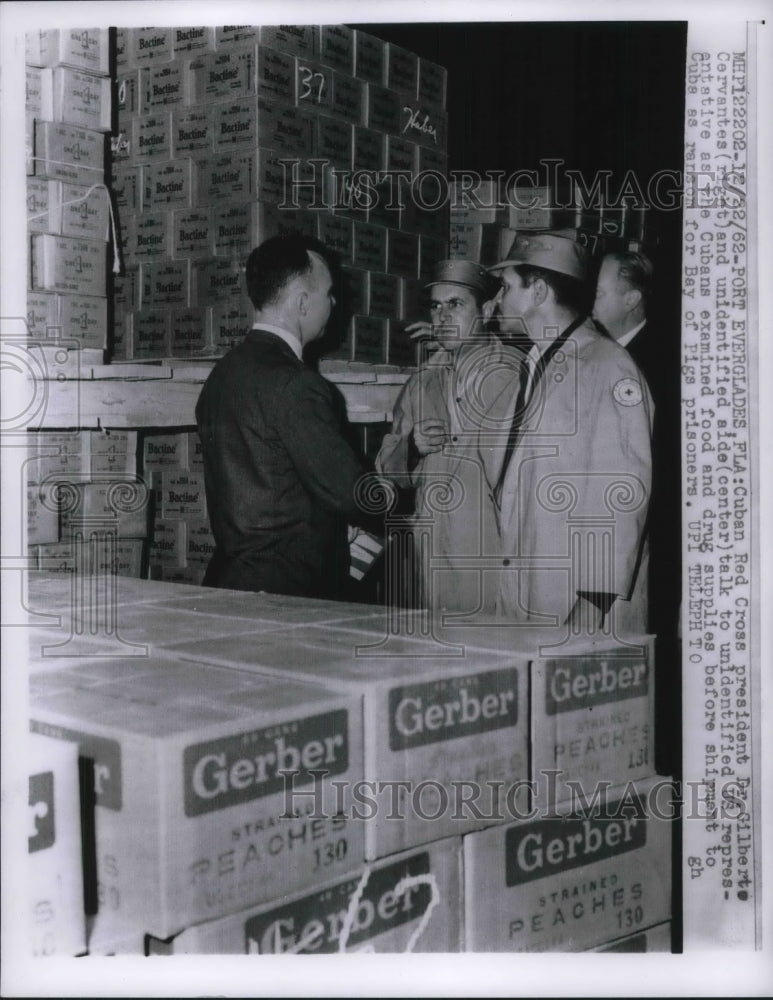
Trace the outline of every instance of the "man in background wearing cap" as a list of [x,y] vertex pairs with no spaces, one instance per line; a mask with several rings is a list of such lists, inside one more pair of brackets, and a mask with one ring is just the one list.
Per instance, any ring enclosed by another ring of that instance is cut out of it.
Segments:
[[498,613],[517,620],[546,624],[568,622],[573,630],[596,630],[615,599],[629,599],[636,579],[650,487],[651,396],[629,353],[596,331],[586,316],[587,251],[574,241],[572,231],[518,234],[506,259],[490,269],[503,279],[497,303],[503,333],[525,325],[533,345],[499,472],[488,479],[499,510],[502,550]]
[[[495,469],[503,435],[512,420],[520,364],[518,351],[503,345],[483,328],[491,314],[498,284],[478,263],[461,260],[439,261],[426,287],[430,294],[431,323],[415,323],[407,328],[413,337],[429,334],[439,347],[407,383],[396,402],[391,433],[386,435],[376,461],[377,471],[400,486],[416,487],[415,520],[416,560],[412,571],[418,605],[438,611],[494,613],[496,593],[496,572],[484,573],[478,560],[498,554],[498,536],[495,513],[483,472],[483,462]],[[422,551],[419,533],[431,523],[431,547]],[[402,590],[407,599],[411,590]]]

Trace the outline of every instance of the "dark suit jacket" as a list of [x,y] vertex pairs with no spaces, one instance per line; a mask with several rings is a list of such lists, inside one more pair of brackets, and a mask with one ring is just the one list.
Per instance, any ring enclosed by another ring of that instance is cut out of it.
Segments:
[[348,575],[349,560],[346,521],[358,519],[353,486],[365,469],[342,435],[342,416],[331,384],[299,360],[279,336],[256,328],[214,367],[201,392],[195,411],[203,450],[207,502],[217,549],[203,581],[209,586],[329,598],[339,597]]

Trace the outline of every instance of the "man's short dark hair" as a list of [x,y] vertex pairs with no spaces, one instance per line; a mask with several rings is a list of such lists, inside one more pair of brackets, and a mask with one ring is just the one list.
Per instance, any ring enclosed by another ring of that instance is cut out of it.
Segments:
[[246,263],[246,282],[248,295],[255,309],[261,309],[277,300],[288,283],[298,276],[312,272],[312,261],[308,253],[313,252],[321,256],[332,272],[333,264],[327,247],[319,241],[299,232],[271,237],[251,251]]
[[524,286],[529,287],[538,279],[542,279],[552,289],[557,305],[570,310],[577,314],[585,314],[589,309],[588,290],[583,282],[574,277],[536,266],[525,264],[517,264],[514,269],[520,277]]
[[642,305],[646,309],[652,290],[654,270],[652,263],[644,253],[629,251],[627,252],[613,252],[606,257],[617,264],[617,275],[618,279],[626,282],[631,288],[640,292],[642,299]]

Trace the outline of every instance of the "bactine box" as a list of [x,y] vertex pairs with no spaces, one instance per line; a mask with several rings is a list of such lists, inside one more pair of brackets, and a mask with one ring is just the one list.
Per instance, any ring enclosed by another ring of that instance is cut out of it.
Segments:
[[257,82],[256,75],[256,51],[251,48],[242,50],[229,50],[206,53],[187,62],[188,86],[188,104],[195,105],[209,104],[220,101],[239,98],[256,93]]
[[671,788],[668,779],[653,779],[607,791],[605,803],[572,813],[571,803],[560,806],[555,814],[486,829],[464,837],[465,929],[466,951],[583,951],[629,932],[635,926],[647,927],[670,919],[671,875],[671,820],[660,817],[669,815]]
[[215,28],[215,48],[218,50],[247,45],[251,45],[258,41],[260,34],[260,28],[257,26],[224,26]]
[[211,307],[212,340],[214,347],[220,350],[228,349],[240,343],[253,324],[254,308],[246,297],[217,302]]
[[53,122],[36,121],[34,126],[35,144],[35,176],[64,180],[70,183],[90,185],[104,181],[105,165],[105,136],[101,132]]
[[402,297],[402,284],[400,279],[396,274],[381,273],[371,270],[369,278],[369,291],[366,311],[368,315],[387,318],[392,317],[400,318],[404,315]]
[[295,84],[297,105],[314,113],[322,112],[328,114],[332,114],[333,106],[333,80],[334,70],[329,66],[317,60],[298,56],[296,60],[296,75]]
[[270,47],[266,45],[258,45],[256,49],[257,65],[257,93],[265,98],[291,104],[295,104],[296,94],[296,60],[292,55]]
[[396,855],[373,865],[358,869],[350,879],[328,882],[313,891],[298,893],[288,900],[277,901],[184,931],[169,943],[150,940],[149,954],[323,954],[364,952],[397,953],[458,952],[461,946],[461,875],[459,838],[447,838],[420,849]]
[[136,360],[145,359],[158,359],[170,356],[171,352],[170,344],[171,336],[171,311],[169,307],[141,309],[133,314],[131,327],[133,356]]
[[176,307],[171,310],[171,352],[173,357],[196,357],[212,353],[210,316],[212,311],[207,308],[189,307]]
[[190,298],[190,262],[186,260],[162,260],[147,262],[143,261],[140,266],[141,286],[141,310],[172,306],[188,306]]
[[130,60],[133,65],[145,65],[169,62],[174,58],[174,29],[170,27],[157,28],[149,27],[130,29]]
[[214,118],[215,112],[212,106],[203,105],[191,108],[179,108],[174,110],[171,117],[172,125],[172,147],[175,157],[184,156],[204,156],[213,150],[216,125]]
[[381,86],[386,83],[386,43],[375,37],[359,30],[354,30],[354,39],[355,58],[354,75],[361,80]]
[[202,520],[207,517],[206,500],[203,475],[192,472],[164,469],[154,474],[154,487],[158,476],[161,493],[161,504],[160,511],[162,519],[195,519]]
[[41,70],[41,116],[45,121],[60,122],[99,131],[109,131],[111,126],[111,82],[109,78],[65,67]]
[[[279,677],[312,680],[363,699],[365,724],[365,786],[353,790],[366,830],[366,858],[374,859],[447,836],[458,835],[505,816],[505,788],[526,779],[528,772],[528,721],[526,657],[508,653],[458,656],[444,655],[433,642],[404,640],[381,656],[362,654],[363,646],[378,654],[379,632],[310,626],[293,631],[293,644],[266,633],[247,633],[212,642],[170,644],[167,651],[181,661],[210,661]],[[476,812],[459,804],[465,788],[468,795],[478,792],[480,807]],[[525,809],[525,788],[513,790],[511,797]]]
[[185,532],[186,526],[184,521],[170,521],[157,518],[154,524],[152,537],[149,550],[149,560],[151,568],[155,566],[167,568],[184,568],[186,564]]
[[143,203],[146,209],[151,211],[166,208],[190,207],[192,200],[192,161],[188,159],[177,159],[164,163],[148,163],[143,170],[143,178],[144,184]]
[[28,892],[25,909],[29,923],[30,951],[34,957],[55,956],[65,957],[80,955],[86,952],[86,930],[83,903],[83,875],[81,859],[81,826],[77,747],[39,735],[29,735],[25,758],[28,771],[28,852],[26,864]]
[[386,50],[386,61],[387,73],[386,86],[394,90],[407,95],[414,99],[417,97],[419,60],[417,55],[393,43],[387,43]]
[[318,56],[321,62],[343,73],[352,75],[354,71],[354,30],[345,25],[320,25],[319,30],[319,41]]
[[385,364],[387,357],[387,320],[376,316],[353,316],[353,360],[360,362],[367,362],[377,364]]
[[261,45],[265,45],[280,51],[301,57],[312,58],[317,54],[317,27],[310,25],[276,25],[274,26],[261,26],[259,38]]
[[215,27],[206,26],[200,27],[176,27],[174,30],[172,43],[175,59],[181,59],[191,54],[215,49]]
[[418,94],[419,100],[443,109],[446,107],[447,82],[447,69],[420,57],[418,65]]
[[447,136],[448,118],[447,113],[438,108],[418,100],[405,99],[400,110],[400,122],[399,133],[408,139],[412,140],[420,145],[445,152],[447,145]]
[[172,227],[172,252],[174,258],[187,258],[191,260],[198,257],[207,257],[211,255],[213,243],[212,222],[212,210],[207,208],[195,208],[193,209],[180,209],[173,212]]
[[210,304],[214,307],[219,303],[240,303],[246,295],[245,279],[242,262],[238,259],[217,258],[192,262],[192,299],[198,306],[206,306]]
[[297,770],[296,781],[304,790],[314,793],[312,770],[326,769],[329,775],[317,786],[325,802],[336,802],[331,778],[351,783],[361,776],[361,708],[356,699],[289,679],[282,681],[205,665],[177,664],[154,657],[93,661],[51,674],[51,694],[41,692],[41,674],[31,708],[32,730],[78,744],[80,756],[93,763],[94,841],[99,898],[89,901],[96,912],[88,949],[97,954],[121,935],[148,933],[164,939],[196,923],[211,920],[351,872],[362,860],[362,828],[332,811],[323,818],[314,817],[307,797],[286,820],[283,769]]
[[142,87],[142,114],[151,113],[156,110],[175,105],[180,105],[186,100],[184,64],[177,62],[157,66],[153,65],[143,70]]
[[334,70],[332,85],[332,114],[352,124],[360,125],[364,123],[366,110],[366,98],[365,83],[341,72]]
[[214,152],[226,152],[235,146],[243,146],[268,148],[284,155],[303,157],[313,155],[314,145],[314,118],[301,109],[272,102],[259,97],[226,104],[220,107],[214,129]]
[[131,154],[135,162],[146,162],[150,160],[159,160],[168,161],[171,157],[171,144],[170,111],[161,111],[132,120]]
[[171,434],[146,434],[143,441],[143,468],[147,470],[155,470],[169,468],[182,470],[188,468],[188,434],[175,433]]
[[111,188],[119,214],[125,212],[128,217],[141,213],[143,209],[143,165],[118,164],[112,167],[111,174]]
[[[197,157],[196,162],[196,175],[195,204],[200,207],[222,204],[226,192],[229,200],[240,201],[249,201],[258,197],[265,198],[265,194],[259,193],[258,178],[259,162],[261,154],[270,156],[270,151],[260,150],[243,150]],[[273,175],[275,200],[281,200],[283,192],[283,173],[281,164],[276,164],[279,173]]]

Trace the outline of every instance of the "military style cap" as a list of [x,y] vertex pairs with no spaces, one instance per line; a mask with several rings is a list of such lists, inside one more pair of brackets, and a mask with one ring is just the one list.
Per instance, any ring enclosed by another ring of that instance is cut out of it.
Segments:
[[589,257],[586,249],[574,240],[574,230],[521,232],[517,234],[505,259],[492,266],[489,270],[495,272],[505,267],[526,264],[567,275],[582,281],[588,277]]
[[486,268],[473,261],[456,259],[439,261],[433,268],[431,279],[424,287],[425,289],[441,283],[457,284],[468,287],[482,294],[487,298],[491,298],[497,291],[498,281],[490,274]]

